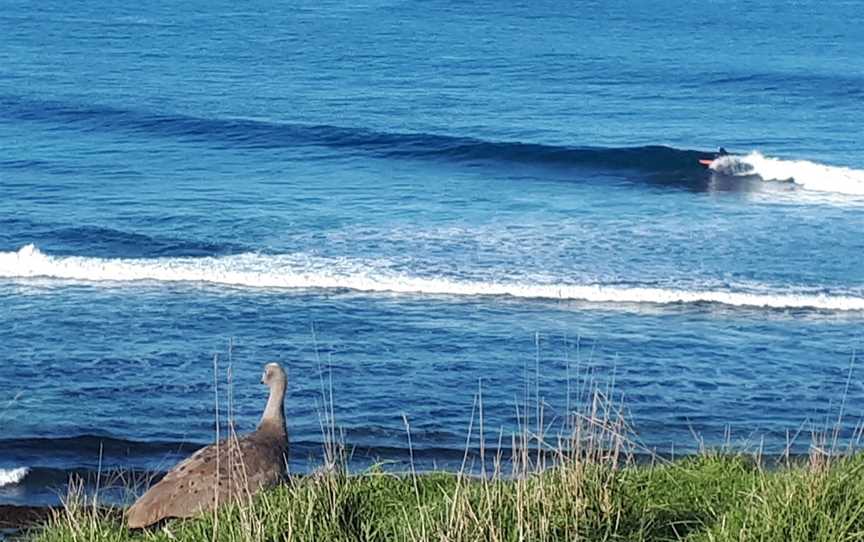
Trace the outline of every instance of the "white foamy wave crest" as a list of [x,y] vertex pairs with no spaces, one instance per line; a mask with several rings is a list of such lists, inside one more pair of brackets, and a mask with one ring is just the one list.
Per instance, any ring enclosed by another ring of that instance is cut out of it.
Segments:
[[711,163],[710,168],[725,175],[757,175],[766,181],[791,181],[807,190],[855,195],[864,195],[864,170],[858,170],[845,167],[831,166],[804,160],[783,160],[764,156],[758,152],[752,152],[744,156],[722,156]]
[[30,470],[26,467],[19,467],[21,468],[5,469],[0,469],[0,487],[18,484],[29,474]]
[[738,306],[777,308],[807,308],[838,311],[864,311],[864,297],[816,293],[783,293],[763,291],[696,290],[555,283],[499,282],[415,276],[377,269],[368,262],[343,259],[324,259],[302,254],[271,255],[245,254],[220,257],[147,259],[108,259],[84,257],[57,257],[44,254],[33,245],[28,245],[16,252],[0,252],[0,278],[50,278],[98,282],[156,281],[161,282],[199,282],[256,288],[319,289],[347,289],[365,292],[372,292],[466,296],[507,296],[519,298],[578,300],[600,303],[659,304],[684,303],[714,303]]

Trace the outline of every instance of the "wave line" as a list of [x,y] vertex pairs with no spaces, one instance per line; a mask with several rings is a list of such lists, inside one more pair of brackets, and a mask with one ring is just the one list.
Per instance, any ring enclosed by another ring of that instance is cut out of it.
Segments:
[[344,289],[363,292],[463,296],[502,296],[529,299],[572,300],[605,303],[644,304],[712,303],[735,306],[780,309],[813,309],[835,311],[864,311],[864,297],[806,292],[787,293],[767,291],[696,290],[591,284],[498,282],[415,276],[388,272],[384,270],[368,271],[369,266],[364,263],[341,259],[327,260],[303,254],[266,255],[251,253],[219,257],[130,259],[110,259],[75,256],[63,257],[46,255],[30,243],[16,252],[0,252],[0,278],[48,278],[94,282],[199,282],[251,288],[280,289]]
[[838,193],[849,195],[864,195],[864,171],[846,167],[832,166],[805,160],[784,160],[765,156],[755,151],[743,156],[729,155],[720,157],[710,164],[710,168],[720,174],[732,176],[757,176],[766,181],[790,181],[807,190]]
[[19,468],[5,469],[0,469],[0,487],[19,484],[29,473],[30,469],[26,467],[17,467]]

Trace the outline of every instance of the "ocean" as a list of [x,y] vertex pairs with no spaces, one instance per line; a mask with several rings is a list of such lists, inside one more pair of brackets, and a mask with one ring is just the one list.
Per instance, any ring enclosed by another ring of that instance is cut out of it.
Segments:
[[[864,13],[856,2],[807,0],[781,4],[750,2],[528,2],[370,1],[81,3],[3,1],[0,10],[0,504],[56,504],[71,473],[101,485],[105,499],[123,500],[126,490],[103,487],[160,472],[214,437],[216,408],[243,432],[254,429],[267,395],[259,380],[265,362],[280,361],[289,373],[288,421],[293,472],[307,472],[319,465],[331,414],[355,470],[380,462],[393,469],[454,469],[479,449],[478,400],[482,396],[485,442],[493,448],[540,415],[551,439],[597,390],[626,413],[637,453],[683,454],[718,445],[773,454],[807,452],[814,431],[836,433],[841,448],[857,444],[864,394],[860,354],[864,341],[864,107]],[[731,152],[705,167],[721,146]]]

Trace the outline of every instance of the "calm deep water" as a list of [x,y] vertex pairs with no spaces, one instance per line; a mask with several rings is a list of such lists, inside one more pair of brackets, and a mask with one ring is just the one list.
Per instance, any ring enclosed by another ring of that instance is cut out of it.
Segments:
[[[861,351],[864,346],[864,107],[864,13],[855,2],[806,0],[792,4],[655,2],[295,2],[71,3],[4,1],[0,10],[0,504],[54,503],[70,473],[161,471],[214,436],[214,356],[224,417],[230,378],[236,420],[242,432],[253,429],[267,397],[259,379],[264,363],[279,360],[289,371],[288,419],[294,471],[313,469],[321,457],[323,389],[358,470],[379,459],[406,468],[408,419],[417,468],[458,468],[465,451],[477,393],[482,390],[487,440],[518,431],[517,407],[540,404],[553,435],[592,388],[606,390],[627,412],[642,451],[689,453],[704,445],[768,451],[807,450],[811,431],[838,428],[845,446],[864,416]],[[734,154],[703,167],[721,145]]]

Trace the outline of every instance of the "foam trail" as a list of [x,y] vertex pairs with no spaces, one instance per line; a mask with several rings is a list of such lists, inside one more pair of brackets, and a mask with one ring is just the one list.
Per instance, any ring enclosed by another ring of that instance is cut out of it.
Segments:
[[864,170],[858,170],[845,167],[830,166],[804,160],[783,160],[764,156],[758,152],[752,152],[744,156],[723,156],[711,163],[710,168],[724,175],[757,175],[766,181],[792,181],[806,190],[854,195],[864,195]]
[[6,469],[0,469],[0,487],[18,484],[30,473],[30,469],[26,467],[18,467],[20,468]]
[[46,277],[66,280],[127,282],[134,281],[179,282],[201,282],[253,288],[318,289],[347,289],[359,291],[462,296],[507,296],[519,298],[578,300],[594,302],[639,304],[706,303],[782,309],[807,308],[836,311],[864,311],[864,297],[818,293],[782,293],[766,291],[691,290],[554,283],[495,282],[403,275],[381,270],[369,271],[370,262],[316,258],[301,254],[272,255],[244,254],[220,257],[145,259],[108,259],[84,257],[56,257],[44,254],[33,245],[28,245],[15,252],[0,252],[0,278],[31,278]]

